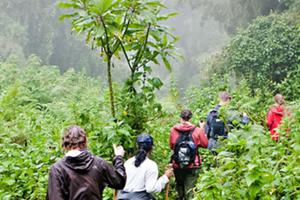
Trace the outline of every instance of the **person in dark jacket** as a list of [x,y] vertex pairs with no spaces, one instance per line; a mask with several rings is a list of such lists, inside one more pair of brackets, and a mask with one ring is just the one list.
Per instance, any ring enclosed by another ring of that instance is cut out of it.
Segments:
[[[169,144],[174,153],[172,157],[172,163],[174,170],[175,180],[176,184],[176,188],[178,195],[178,200],[187,200],[192,199],[193,192],[190,190],[194,187],[200,171],[200,167],[202,162],[198,151],[198,147],[207,148],[208,144],[208,140],[204,131],[204,124],[200,124],[200,128],[189,122],[192,116],[192,112],[188,109],[184,109],[180,115],[180,124],[176,124],[171,128],[169,140]],[[175,150],[178,145],[179,141],[183,134],[190,134],[192,138],[194,149],[195,147],[196,154],[194,159],[191,163],[184,167],[181,167],[179,163],[176,162],[175,156]]]
[[231,96],[228,92],[224,91],[223,91],[219,93],[219,102],[213,109],[208,112],[206,119],[205,132],[209,140],[208,145],[208,149],[212,150],[212,152],[216,155],[215,148],[217,148],[218,142],[218,137],[227,137],[230,130],[230,129],[235,128],[235,127],[232,122],[234,121],[238,121],[238,123],[244,125],[249,123],[249,119],[246,113],[243,113],[241,118],[239,112],[235,110],[227,110],[226,123],[219,117],[220,113],[219,112],[222,107],[226,107],[230,104],[231,100]]
[[66,129],[63,135],[62,142],[63,148],[68,151],[64,157],[58,161],[51,167],[48,182],[47,200],[102,200],[102,194],[105,186],[107,186],[116,189],[121,189],[125,186],[126,180],[126,175],[123,160],[124,150],[122,146],[114,146],[115,157],[113,161],[113,166],[101,158],[93,155],[87,150],[87,137],[85,132],[81,127],[73,125]]

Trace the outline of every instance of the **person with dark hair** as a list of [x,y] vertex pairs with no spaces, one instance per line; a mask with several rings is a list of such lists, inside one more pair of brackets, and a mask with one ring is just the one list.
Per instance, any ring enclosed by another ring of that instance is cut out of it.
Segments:
[[[219,111],[220,111],[221,107],[225,107],[229,105],[231,101],[231,96],[227,91],[223,91],[219,93],[219,103],[212,109],[211,109],[207,115],[205,128],[205,132],[209,140],[208,147],[208,149],[212,150],[213,153],[216,154],[215,148],[216,150],[218,143],[218,138],[221,137],[227,137],[230,128],[235,128],[239,126],[239,124],[245,125],[245,124],[249,123],[249,119],[246,113],[242,113],[242,118],[238,112],[239,111],[231,110],[226,110],[228,111],[227,116],[223,116],[223,118],[226,118],[225,122],[220,115]],[[233,125],[233,121],[237,121],[237,125]]]
[[118,192],[118,200],[150,200],[154,199],[151,193],[154,192],[160,192],[165,186],[169,182],[169,178],[172,176],[173,172],[172,168],[168,168],[165,172],[164,175],[158,178],[158,173],[159,173],[157,164],[152,160],[148,158],[152,150],[153,146],[153,139],[150,135],[146,134],[142,134],[137,137],[137,142],[138,150],[135,156],[132,157],[125,162],[126,173],[127,175],[127,180],[125,186],[123,190]]
[[180,124],[174,125],[171,129],[169,140],[169,144],[171,149],[173,150],[173,154],[171,160],[174,171],[176,185],[176,189],[178,194],[178,200],[183,200],[192,199],[193,194],[191,190],[194,187],[200,171],[200,167],[202,163],[201,157],[198,152],[198,147],[207,148],[208,142],[207,138],[204,131],[204,124],[201,124],[200,128],[197,127],[190,122],[190,120],[192,117],[192,113],[189,109],[184,109],[180,115]]
[[51,168],[48,180],[48,189],[46,199],[49,200],[64,200],[68,199],[87,200],[87,199],[94,200],[102,200],[102,194],[105,186],[117,189],[121,189],[124,187],[126,180],[126,175],[123,160],[124,151],[123,147],[114,145],[114,149],[115,157],[113,161],[113,166],[101,158],[93,155],[87,150],[87,136],[84,130],[78,126],[74,125],[67,128],[64,133],[62,139],[62,146],[67,152],[64,157],[55,163]]
[[274,97],[274,102],[276,103],[272,105],[268,112],[267,117],[267,125],[270,132],[271,138],[273,140],[278,141],[279,139],[279,134],[276,130],[280,124],[282,120],[286,113],[285,105],[285,101],[284,96],[280,94],[276,94]]

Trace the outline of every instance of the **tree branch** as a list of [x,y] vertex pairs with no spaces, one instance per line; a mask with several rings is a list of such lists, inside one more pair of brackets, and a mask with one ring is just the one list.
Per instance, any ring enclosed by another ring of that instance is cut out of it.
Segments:
[[111,57],[112,56],[111,52],[112,53],[110,50],[109,41],[107,28],[105,24],[102,16],[101,15],[99,16],[102,24],[104,28],[105,34],[107,45],[107,53],[108,57]]
[[143,61],[137,68],[138,69],[145,65],[149,62],[153,60],[158,54],[158,52],[155,52],[152,57]]
[[[126,24],[126,22],[128,14],[128,10],[130,9],[129,7],[128,9],[126,12],[123,23],[122,24],[122,29],[120,30],[123,30],[125,26],[125,29],[122,34],[122,37],[121,38],[123,39],[129,27],[130,22],[130,18],[127,22]],[[112,52],[112,54],[114,54],[118,48],[120,44],[121,41],[119,39],[116,44],[112,46],[115,46],[115,48]],[[135,11],[133,10],[131,14]]]
[[133,65],[133,68],[137,68],[137,65],[140,60],[142,56],[148,41],[149,33],[150,31],[151,23],[149,23],[147,29],[145,41],[143,45],[139,50],[137,53],[136,58]]
[[[106,50],[105,45],[103,45],[103,48],[106,55],[108,55],[107,48]],[[102,38],[100,38],[102,44],[104,44],[104,42]]]
[[130,63],[130,61],[126,51],[122,42],[118,37],[118,39],[120,44],[123,52],[124,54],[129,67],[133,73],[133,69]]

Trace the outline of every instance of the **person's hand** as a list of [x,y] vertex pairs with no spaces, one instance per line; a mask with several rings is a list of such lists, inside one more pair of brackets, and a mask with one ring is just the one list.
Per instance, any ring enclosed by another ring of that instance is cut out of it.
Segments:
[[113,144],[114,154],[117,156],[122,156],[123,157],[125,153],[125,152],[122,146],[118,146],[115,144]]
[[200,120],[199,123],[199,127],[203,129],[205,128],[205,122],[202,120]]
[[173,176],[173,169],[167,169],[164,174],[169,178],[172,176]]
[[249,123],[249,118],[247,114],[248,113],[243,112],[241,122],[244,126],[245,125]]
[[172,175],[173,177],[173,171],[172,164],[169,164],[166,168],[164,175],[165,174],[169,179]]

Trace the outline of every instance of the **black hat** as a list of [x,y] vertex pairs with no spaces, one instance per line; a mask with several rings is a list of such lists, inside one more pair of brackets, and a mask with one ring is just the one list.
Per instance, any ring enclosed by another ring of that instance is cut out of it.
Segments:
[[144,143],[148,145],[151,145],[152,147],[153,143],[153,138],[148,134],[142,133],[144,134],[140,134],[137,138],[137,143],[139,144]]

